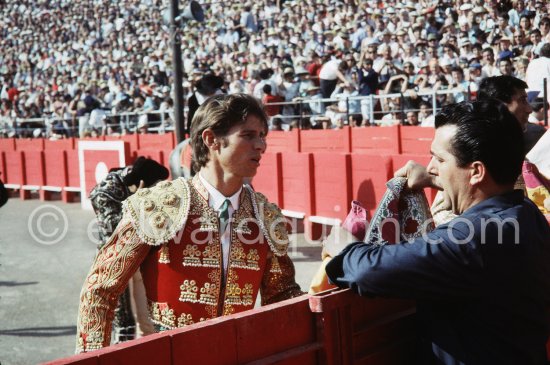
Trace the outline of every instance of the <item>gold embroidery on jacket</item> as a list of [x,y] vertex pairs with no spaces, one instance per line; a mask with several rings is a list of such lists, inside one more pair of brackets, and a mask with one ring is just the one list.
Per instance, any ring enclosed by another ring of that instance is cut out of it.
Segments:
[[199,256],[201,256],[201,253],[199,249],[196,245],[192,244],[187,244],[185,249],[183,251],[183,260],[182,265],[185,266],[189,266],[198,267],[202,266],[201,263]]
[[167,244],[163,244],[160,251],[160,254],[158,262],[162,264],[166,264],[170,263],[169,249]]
[[246,255],[243,248],[241,243],[237,241],[233,241],[231,244],[231,249],[230,258],[231,266],[234,268],[242,268],[246,269],[247,267],[245,259],[246,259]]
[[[185,280],[181,286],[180,287],[181,290],[179,300],[182,302],[187,302],[194,303],[198,302],[197,297],[198,287],[195,280]],[[201,291],[202,293],[202,288]]]
[[204,250],[202,254],[203,258],[203,267],[211,267],[216,268],[220,267],[220,258],[221,256],[219,248],[214,246],[215,245],[208,245]]
[[[152,322],[158,325],[171,329],[187,326],[195,323],[192,317],[192,314],[186,313],[181,313],[176,320],[176,315],[173,309],[171,309],[167,303],[160,303],[149,301],[149,309],[150,315]],[[204,321],[206,318],[200,318],[199,321]]]
[[241,304],[244,306],[252,306],[254,303],[254,299],[252,295],[253,293],[253,285],[251,284],[245,284],[244,288],[242,290],[242,299]]
[[226,295],[225,304],[228,305],[241,305],[241,297],[240,299],[241,292],[241,288],[240,288],[238,283],[228,283],[226,290]]
[[183,327],[187,325],[190,325],[195,323],[192,318],[192,316],[191,314],[187,314],[183,313],[179,316],[178,321],[178,327]]
[[256,270],[256,271],[260,270],[259,265],[260,256],[257,249],[250,249],[249,253],[247,255],[247,268],[252,270]]
[[172,329],[176,327],[176,317],[174,313],[174,310],[169,307],[168,304],[164,303],[150,302],[149,307],[150,316],[153,323]]
[[217,303],[217,297],[218,289],[216,284],[212,283],[205,283],[203,287],[200,290],[200,296],[199,303],[206,304],[206,305],[215,306]]

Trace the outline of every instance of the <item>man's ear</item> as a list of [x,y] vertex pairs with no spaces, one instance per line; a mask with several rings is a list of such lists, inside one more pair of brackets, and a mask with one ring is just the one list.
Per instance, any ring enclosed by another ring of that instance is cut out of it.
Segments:
[[488,176],[487,177],[488,172],[485,165],[480,161],[475,161],[471,163],[470,170],[470,184],[473,186],[477,185],[486,180]]
[[217,137],[215,136],[213,132],[210,128],[206,128],[202,133],[202,137],[203,141],[209,150],[219,150],[219,145]]

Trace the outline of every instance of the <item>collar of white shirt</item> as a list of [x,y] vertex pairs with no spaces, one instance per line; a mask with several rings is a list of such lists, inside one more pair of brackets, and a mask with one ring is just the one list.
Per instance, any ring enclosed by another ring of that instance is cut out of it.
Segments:
[[238,210],[239,206],[240,196],[242,190],[242,186],[236,193],[229,197],[226,197],[210,184],[207,180],[203,178],[199,172],[199,178],[204,187],[205,187],[209,194],[209,206],[215,210],[215,211],[219,211],[225,200],[229,199],[231,206],[234,210]]

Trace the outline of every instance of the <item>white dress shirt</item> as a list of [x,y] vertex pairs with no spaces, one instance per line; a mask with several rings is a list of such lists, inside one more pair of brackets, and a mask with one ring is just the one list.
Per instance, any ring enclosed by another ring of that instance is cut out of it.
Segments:
[[231,235],[231,228],[233,221],[233,213],[239,209],[240,197],[242,186],[236,193],[229,197],[226,197],[215,188],[199,174],[199,179],[208,192],[209,196],[208,203],[211,208],[217,212],[219,217],[221,208],[225,200],[229,199],[230,203],[228,209],[229,219],[229,223],[220,238],[222,246],[224,275],[227,275],[227,271],[229,258]]

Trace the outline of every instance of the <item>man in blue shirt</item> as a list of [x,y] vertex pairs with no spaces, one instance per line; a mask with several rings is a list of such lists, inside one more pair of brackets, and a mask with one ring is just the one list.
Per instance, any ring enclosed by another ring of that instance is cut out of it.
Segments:
[[[546,311],[550,303],[550,229],[545,219],[533,203],[523,197],[522,192],[512,190],[520,171],[523,159],[522,128],[505,105],[493,99],[470,103],[465,102],[448,106],[435,118],[436,133],[431,148],[432,159],[427,168],[412,162],[396,172],[397,176],[408,177],[408,188],[418,189],[430,186],[445,190],[451,209],[458,217],[413,241],[395,245],[368,245],[358,241],[346,247],[327,266],[326,270],[330,280],[339,286],[351,288],[359,294],[416,299],[425,357],[419,361],[424,364],[546,364],[545,346],[548,334]],[[334,252],[346,238],[346,233],[340,229],[326,244],[325,250]]]

